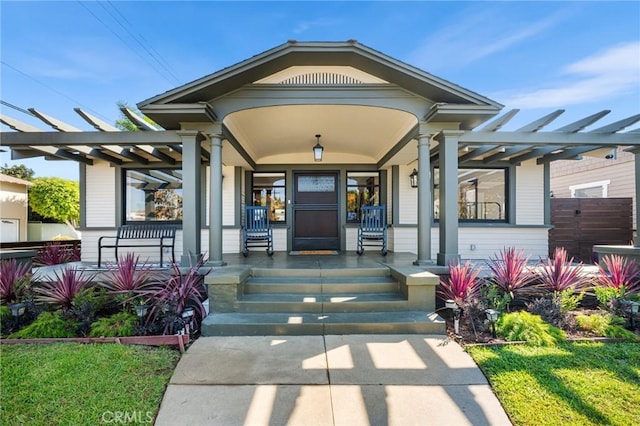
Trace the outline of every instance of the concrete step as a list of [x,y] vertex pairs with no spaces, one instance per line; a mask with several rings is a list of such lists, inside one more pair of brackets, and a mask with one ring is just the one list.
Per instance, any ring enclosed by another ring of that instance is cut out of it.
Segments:
[[407,300],[403,295],[397,292],[386,292],[382,293],[353,293],[317,294],[313,293],[295,294],[272,293],[252,294],[244,294],[238,302],[238,312],[253,313],[277,313],[288,312],[303,313],[342,312],[386,312],[407,310]]
[[266,268],[254,267],[251,271],[252,276],[257,277],[335,277],[364,276],[389,276],[390,272],[388,267],[379,266],[381,267],[345,268],[334,268],[330,269],[318,268],[311,268],[307,269],[301,268],[297,269],[275,268]]
[[202,336],[275,335],[312,335],[335,334],[445,334],[445,321],[436,314],[414,311],[400,312],[340,313],[324,313],[320,314],[300,313],[229,313],[211,314],[206,317],[201,326]]
[[399,291],[399,283],[389,276],[333,276],[325,277],[303,276],[254,276],[249,278],[244,284],[244,294],[257,293],[294,293],[298,294],[303,293],[325,294],[329,293],[333,294],[338,293],[371,293],[394,292]]

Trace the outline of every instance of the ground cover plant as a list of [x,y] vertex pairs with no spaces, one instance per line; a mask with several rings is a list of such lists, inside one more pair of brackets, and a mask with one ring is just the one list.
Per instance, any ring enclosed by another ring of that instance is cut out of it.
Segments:
[[180,355],[178,351],[160,347],[149,347],[109,344],[98,344],[86,345],[66,343],[46,345],[1,345],[2,367],[0,374],[2,389],[0,396],[0,417],[3,425],[91,425],[113,423],[152,423],[157,411],[167,384]]
[[[203,303],[207,296],[204,280],[206,258],[201,256],[187,269],[174,264],[170,270],[152,270],[150,266],[130,252],[119,258],[118,263],[107,265],[107,270],[96,279],[97,275],[68,264],[46,281],[29,279],[29,268],[24,268],[12,261],[3,261],[0,270],[0,334],[4,337],[18,338],[119,336],[196,333],[206,313]],[[21,302],[26,308],[26,313],[18,318],[12,318],[9,305]],[[137,315],[142,306],[145,310],[140,319]],[[46,336],[48,329],[52,331]]]
[[510,345],[486,347],[466,347],[468,351],[485,374],[513,423],[518,426],[571,425],[623,425],[640,424],[640,405],[637,400],[640,393],[640,343],[605,343],[582,342],[578,343],[561,343],[555,346]]
[[[477,272],[482,269],[482,264],[454,263],[449,266],[450,275],[442,277],[438,294],[443,302],[449,299],[456,302],[459,310],[441,309],[443,316],[450,320],[457,315],[461,322],[449,332],[460,343],[525,340],[530,344],[549,345],[562,338],[607,337],[632,341],[640,341],[640,316],[632,313],[633,302],[640,302],[640,266],[635,262],[615,256],[605,256],[594,274],[594,268],[586,269],[583,264],[572,260],[563,248],[557,248],[551,256],[536,263],[529,263],[523,252],[511,247],[501,251],[497,256],[489,258],[482,273]],[[603,318],[584,319],[584,315],[606,315],[609,323],[605,326],[598,326],[597,322]],[[489,312],[498,310],[500,315],[496,324],[489,323]]]

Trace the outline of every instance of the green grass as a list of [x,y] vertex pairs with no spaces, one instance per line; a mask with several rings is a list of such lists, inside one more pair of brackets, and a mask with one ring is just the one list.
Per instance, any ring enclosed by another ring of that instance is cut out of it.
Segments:
[[640,424],[640,343],[563,343],[553,347],[535,347],[527,345],[518,345],[495,347],[469,347],[468,351],[484,372],[501,402],[514,424],[518,426],[532,425],[621,425]]
[[25,344],[0,346],[1,368],[0,418],[3,425],[92,425],[104,423],[116,423],[116,417],[149,424],[154,419],[167,384],[180,355],[177,351],[166,348],[161,348],[112,344],[81,344],[67,343],[45,345]]

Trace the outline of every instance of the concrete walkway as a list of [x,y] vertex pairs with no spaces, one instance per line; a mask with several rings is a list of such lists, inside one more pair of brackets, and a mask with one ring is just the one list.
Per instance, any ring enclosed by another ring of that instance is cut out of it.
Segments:
[[439,336],[409,335],[329,335],[323,336],[210,337],[198,339],[183,356],[176,369],[166,392],[155,425],[346,425],[511,425],[509,420],[482,373],[473,361],[457,344]]

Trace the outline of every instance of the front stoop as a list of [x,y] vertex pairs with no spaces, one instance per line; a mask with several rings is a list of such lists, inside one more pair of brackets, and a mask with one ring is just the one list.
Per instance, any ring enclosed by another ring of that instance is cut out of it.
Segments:
[[381,334],[445,334],[445,321],[435,313],[435,289],[439,277],[430,273],[409,268],[402,270],[396,268],[381,267],[356,269],[271,269],[245,268],[224,271],[204,278],[208,287],[211,312],[201,325],[202,336],[265,335]]

